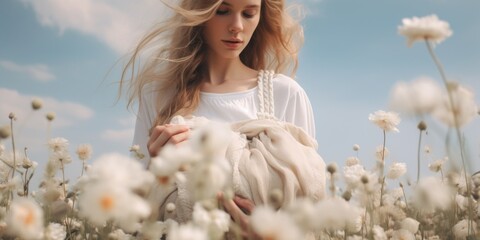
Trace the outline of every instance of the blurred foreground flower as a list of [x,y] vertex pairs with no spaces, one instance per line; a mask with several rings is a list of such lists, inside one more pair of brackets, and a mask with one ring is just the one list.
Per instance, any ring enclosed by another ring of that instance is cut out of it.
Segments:
[[472,121],[473,118],[477,116],[478,112],[478,107],[475,101],[475,97],[472,91],[457,83],[449,82],[447,90],[451,93],[449,97],[446,93],[440,101],[438,106],[433,113],[433,116],[450,127],[462,127]]
[[41,239],[43,236],[44,226],[43,211],[34,200],[30,199],[23,198],[19,198],[12,202],[7,218],[8,229],[10,233],[25,239]]
[[395,110],[410,116],[429,114],[436,108],[441,100],[441,88],[433,79],[426,77],[422,77],[410,82],[399,82],[395,84],[391,93],[390,107]]

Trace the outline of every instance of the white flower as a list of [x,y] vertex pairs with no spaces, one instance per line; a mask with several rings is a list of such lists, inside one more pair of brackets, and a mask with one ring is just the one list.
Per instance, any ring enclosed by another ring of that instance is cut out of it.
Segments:
[[383,228],[375,224],[372,230],[373,234],[373,239],[376,240],[386,240],[388,239],[385,232]]
[[406,218],[401,221],[401,228],[409,231],[414,234],[418,231],[420,223],[416,220],[411,218]]
[[101,227],[108,220],[112,220],[120,225],[124,229],[128,231],[135,231],[141,225],[137,225],[139,221],[147,217],[150,213],[150,206],[145,200],[132,192],[124,186],[113,184],[97,183],[99,184],[91,184],[83,191],[78,200],[81,213],[86,217],[94,224]]
[[197,152],[193,152],[191,148],[185,145],[178,147],[171,145],[166,145],[160,152],[158,156],[151,159],[151,164],[149,170],[154,174],[157,179],[158,183],[165,186],[169,184],[173,183],[174,178],[179,176],[180,171],[187,170],[192,163],[198,162],[201,157]]
[[390,105],[393,110],[412,116],[422,114],[427,114],[432,112],[436,107],[441,100],[441,89],[437,83],[430,78],[426,77],[421,77],[409,83],[405,82],[399,82],[395,84],[392,91],[390,99]]
[[316,223],[318,228],[322,229],[333,230],[347,230],[351,232],[356,232],[360,230],[361,226],[361,217],[364,212],[359,208],[352,205],[347,202],[342,198],[332,198],[323,200],[317,203],[316,208],[316,214],[319,216]]
[[[478,107],[475,101],[474,93],[470,90],[456,83],[448,83],[449,90],[451,94],[453,106],[450,101],[450,97],[445,93],[439,105],[433,113],[433,116],[437,118],[440,121],[446,124],[451,127],[461,127],[465,125],[471,121],[478,113]],[[455,124],[455,117],[457,122]]]
[[193,223],[202,228],[208,230],[210,238],[215,239],[221,239],[224,234],[229,230],[230,219],[230,215],[225,212],[218,209],[214,209],[209,211],[205,210],[199,203],[194,204],[193,217]]
[[18,198],[13,201],[10,206],[10,210],[6,220],[9,231],[14,235],[24,239],[39,239],[43,237],[43,212],[36,202],[30,199],[24,198]]
[[178,226],[177,222],[171,219],[168,219],[164,222],[158,221],[154,222],[146,221],[142,226],[141,232],[142,234],[142,239],[149,240],[157,240],[162,238],[162,235],[167,234],[168,230],[170,229]]
[[[459,194],[458,193],[455,197],[455,202],[456,202],[458,207],[463,211],[467,209],[468,207],[468,203],[469,205],[468,200],[469,202],[468,198],[465,197]],[[473,198],[472,201],[474,201]]]
[[129,234],[126,234],[123,230],[119,229],[117,229],[108,234],[108,239],[111,240],[124,240],[137,239],[135,238]]
[[401,121],[397,113],[393,112],[387,112],[380,110],[379,110],[374,113],[369,115],[369,120],[376,124],[379,127],[385,131],[392,131],[399,132],[399,131],[396,127],[400,122]]
[[348,165],[344,167],[344,173],[343,175],[346,183],[349,189],[353,189],[357,187],[360,183],[361,185],[360,178],[367,173],[363,166],[359,165],[360,164],[356,164],[350,166]]
[[445,184],[439,179],[435,177],[425,177],[420,180],[416,187],[414,191],[413,198],[413,204],[420,210],[428,213],[436,210],[437,209],[445,210],[451,205],[452,199],[452,189],[446,184]]
[[262,239],[286,240],[297,239],[303,239],[304,234],[302,234],[301,230],[296,226],[291,217],[284,212],[280,211],[275,211],[267,206],[258,206],[255,207],[250,219],[252,227],[255,233]]
[[319,216],[316,211],[316,207],[310,198],[299,198],[287,207],[287,211],[291,218],[295,221],[297,225],[305,231],[309,231],[318,227],[316,225]]
[[224,157],[228,146],[232,139],[234,134],[231,130],[228,125],[224,124],[214,123],[209,123],[197,128],[193,130],[190,143],[194,151],[202,153],[208,160],[213,161],[218,159]]
[[410,18],[412,19],[406,18],[402,19],[403,25],[398,27],[398,33],[406,37],[407,37],[407,43],[410,48],[415,41],[421,41],[426,40],[430,41],[434,43],[439,43],[453,34],[450,28],[449,23],[438,19],[437,15],[430,15],[420,18],[416,17]]
[[391,240],[416,240],[415,235],[409,231],[404,229],[401,229],[393,231]]
[[196,164],[187,174],[187,188],[190,192],[194,201],[199,201],[207,199],[215,198],[218,192],[225,188],[228,181],[228,176],[231,176],[230,167],[226,161],[220,162],[211,162],[204,160]]
[[[469,231],[470,233],[470,235],[474,236],[476,233],[477,226],[476,222],[469,220],[464,219],[460,221],[453,227],[453,232],[456,240],[457,239],[466,239],[468,235]],[[470,232],[469,229],[469,223],[471,227]]]
[[183,225],[173,226],[169,232],[167,236],[167,240],[193,240],[191,239],[200,240],[207,240],[208,238],[207,232],[203,229],[198,227],[191,224],[185,224]]
[[149,186],[155,180],[152,174],[144,169],[141,163],[121,154],[113,153],[101,155],[98,159],[97,158],[87,172],[88,181],[109,182],[115,185],[121,186],[132,189],[142,189]]
[[65,226],[60,224],[51,222],[47,227],[45,230],[45,239],[48,240],[64,240],[66,237],[66,230]]
[[55,151],[50,155],[49,160],[50,161],[56,165],[57,167],[61,167],[72,162],[72,160],[70,154],[66,151]]
[[435,172],[439,172],[441,170],[444,163],[447,159],[448,158],[443,158],[445,159],[440,159],[436,160],[430,164],[428,166],[431,171]]
[[360,163],[359,159],[356,157],[348,157],[346,161],[346,166],[351,166],[356,165]]
[[65,151],[67,151],[67,148],[69,144],[68,140],[64,138],[58,137],[60,138],[54,138],[49,140],[48,143],[49,148],[54,152]]
[[90,144],[82,144],[80,145],[79,145],[76,151],[77,154],[79,159],[83,161],[88,160],[91,156],[92,152],[92,148]]
[[393,163],[390,167],[387,174],[387,177],[391,179],[396,179],[400,177],[406,173],[407,171],[406,164],[404,163]]
[[375,154],[377,161],[382,162],[389,156],[389,150],[386,146],[384,149],[383,145],[379,145],[381,146],[377,146]]

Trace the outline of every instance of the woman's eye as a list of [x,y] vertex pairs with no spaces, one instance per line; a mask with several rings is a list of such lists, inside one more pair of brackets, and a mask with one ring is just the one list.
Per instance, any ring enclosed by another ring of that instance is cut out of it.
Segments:
[[228,12],[228,10],[226,10],[218,9],[216,12],[217,15],[226,15]]
[[247,12],[243,12],[243,16],[247,18],[253,18],[255,16],[257,12],[255,11],[245,11]]

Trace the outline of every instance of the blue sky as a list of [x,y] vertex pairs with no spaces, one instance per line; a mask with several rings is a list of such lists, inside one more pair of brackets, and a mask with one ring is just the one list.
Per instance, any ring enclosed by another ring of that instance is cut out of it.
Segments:
[[[2,0],[0,7],[0,125],[9,124],[8,113],[15,112],[17,116],[16,126],[17,148],[28,147],[30,158],[42,166],[47,157],[45,142],[47,135],[46,112],[55,111],[58,117],[52,124],[51,136],[68,138],[72,155],[79,143],[91,143],[94,151],[93,159],[112,152],[127,154],[133,134],[134,114],[128,111],[123,100],[115,104],[120,68],[124,62],[123,57],[134,41],[165,11],[159,0],[81,0]],[[360,160],[367,166],[373,166],[375,148],[382,143],[382,132],[368,121],[368,115],[379,109],[388,110],[389,91],[397,81],[410,81],[420,76],[428,76],[440,81],[440,77],[424,45],[420,43],[408,49],[405,39],[396,33],[402,18],[435,14],[441,19],[449,22],[454,34],[434,49],[445,66],[448,76],[470,87],[476,94],[476,101],[480,103],[480,46],[480,1],[472,0],[302,0],[308,12],[303,22],[305,33],[305,44],[301,54],[297,79],[307,92],[314,107],[320,153],[327,163],[336,162],[341,166],[347,157],[355,155],[351,148],[353,144],[361,145]],[[389,161],[407,162],[410,176],[416,176],[416,149],[418,133],[416,120],[404,118],[399,127],[400,133],[388,133],[387,145],[391,153]],[[475,171],[480,169],[480,124],[478,117],[464,129]],[[426,172],[428,161],[443,157],[444,128],[440,128],[424,138],[425,143],[432,147],[433,153],[424,159],[421,172]],[[36,112],[30,111],[30,102],[35,96],[44,100],[44,108]],[[66,169],[72,179],[79,173],[80,165],[77,160]],[[434,120],[428,119],[430,126],[439,125]],[[3,142],[9,149],[11,144]]]

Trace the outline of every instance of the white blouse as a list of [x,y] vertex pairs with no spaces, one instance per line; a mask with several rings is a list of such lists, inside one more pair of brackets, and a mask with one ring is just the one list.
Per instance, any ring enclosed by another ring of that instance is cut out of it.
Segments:
[[[257,118],[257,114],[259,107],[258,86],[245,91],[228,93],[215,93],[201,92],[199,105],[196,110],[192,115],[206,118],[213,121],[228,122],[233,122]],[[286,75],[280,74],[275,74],[272,80],[273,84],[274,112],[275,118],[279,120],[291,123],[301,128],[313,138],[315,139],[315,125],[313,112],[311,104],[303,88],[295,81]],[[147,144],[149,137],[149,131],[153,124],[157,115],[156,104],[156,96],[154,91],[143,91],[142,101],[139,107],[135,128],[133,144],[139,146],[141,152],[148,156]]]

